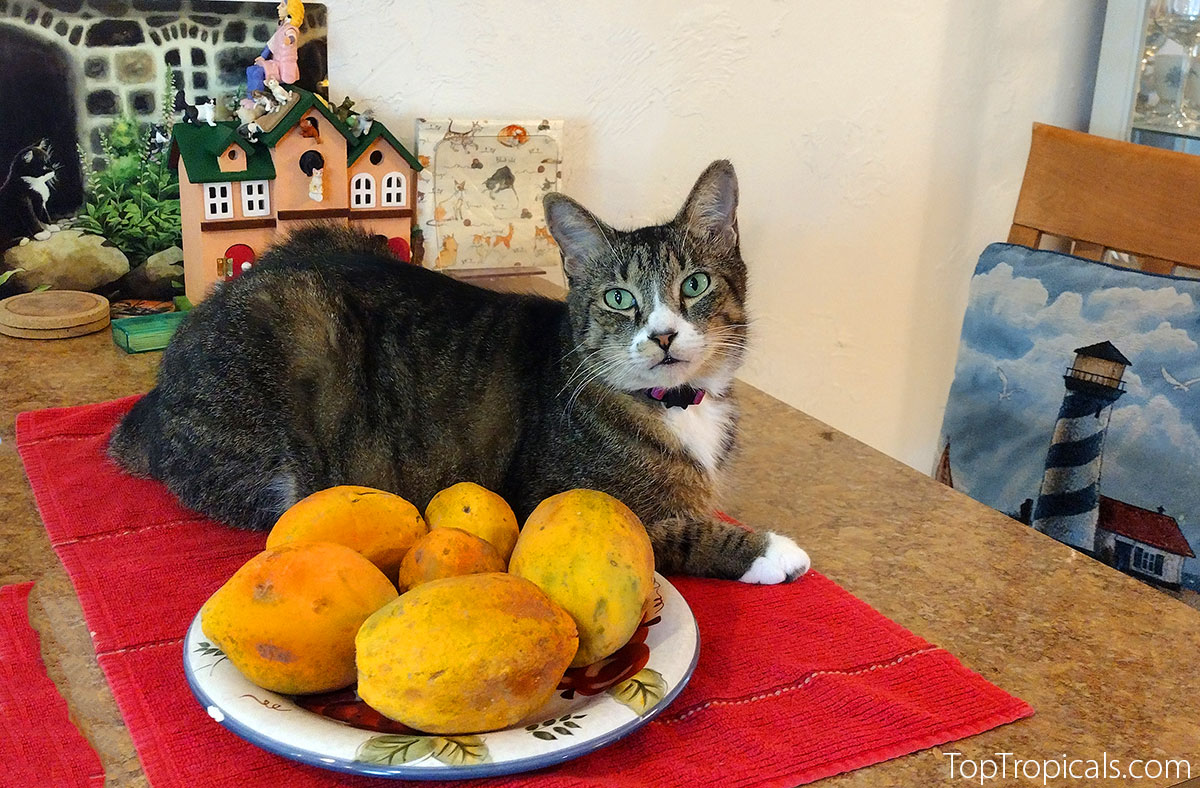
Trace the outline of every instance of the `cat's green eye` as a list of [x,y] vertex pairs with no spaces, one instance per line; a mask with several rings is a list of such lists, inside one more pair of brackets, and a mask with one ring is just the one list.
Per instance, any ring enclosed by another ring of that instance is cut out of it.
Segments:
[[698,272],[689,276],[683,283],[681,288],[682,294],[686,297],[692,298],[700,296],[709,289],[711,282],[709,275],[703,272]]
[[622,288],[611,288],[604,293],[604,301],[610,308],[618,310],[626,310],[635,306],[636,300],[631,292]]

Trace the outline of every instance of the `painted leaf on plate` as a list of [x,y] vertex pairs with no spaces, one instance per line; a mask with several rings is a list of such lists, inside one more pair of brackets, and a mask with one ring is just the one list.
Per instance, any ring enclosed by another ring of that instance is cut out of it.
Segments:
[[453,737],[431,737],[432,751],[433,757],[439,761],[451,766],[459,766],[490,762],[490,754],[482,736],[455,736]]
[[355,761],[384,765],[392,765],[412,762],[428,755],[433,751],[433,739],[429,737],[409,735],[386,734],[369,738],[361,744],[355,754]]
[[525,729],[535,738],[545,741],[555,741],[559,738],[555,734],[570,736],[574,735],[571,729],[581,729],[581,725],[573,720],[583,719],[587,714],[573,714],[569,713],[561,717],[544,721],[544,722],[527,725]]
[[613,698],[635,711],[639,716],[644,714],[658,703],[665,696],[667,688],[665,680],[659,672],[649,668],[645,668],[632,677],[623,682],[612,687],[608,692]]

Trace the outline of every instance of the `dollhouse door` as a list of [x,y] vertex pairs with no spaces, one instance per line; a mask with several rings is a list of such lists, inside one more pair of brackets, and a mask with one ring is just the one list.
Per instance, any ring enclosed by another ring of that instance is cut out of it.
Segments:
[[397,256],[402,261],[407,263],[411,261],[411,251],[409,243],[405,238],[396,236],[388,239],[388,246],[391,252]]
[[248,245],[239,243],[231,246],[226,250],[225,257],[232,263],[226,279],[235,279],[252,268],[256,256],[254,250]]

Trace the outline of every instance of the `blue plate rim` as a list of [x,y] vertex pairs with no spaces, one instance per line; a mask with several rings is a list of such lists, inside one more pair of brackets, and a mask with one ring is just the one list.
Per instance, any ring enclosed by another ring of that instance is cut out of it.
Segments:
[[[534,756],[495,763],[429,768],[401,764],[389,767],[321,755],[314,751],[283,746],[276,740],[267,738],[223,712],[221,720],[213,720],[234,734],[266,751],[308,765],[349,774],[422,781],[481,778],[534,771],[559,764],[594,752],[630,734],[649,723],[666,709],[688,684],[698,663],[701,643],[698,624],[686,600],[680,595],[691,616],[696,642],[690,662],[682,678],[653,709],[631,721],[586,742],[568,747],[545,756]],[[220,707],[197,683],[187,657],[188,638],[186,634],[181,651],[185,676],[192,693],[205,709]],[[198,612],[187,632],[198,622]]]

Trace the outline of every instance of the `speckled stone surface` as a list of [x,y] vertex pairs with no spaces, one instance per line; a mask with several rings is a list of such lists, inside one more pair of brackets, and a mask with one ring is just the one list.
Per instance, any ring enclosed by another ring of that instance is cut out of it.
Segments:
[[[1100,758],[1183,758],[1191,761],[1193,777],[1200,775],[1200,613],[991,510],[744,384],[740,389],[744,411],[742,448],[726,486],[725,509],[749,524],[790,534],[808,549],[820,570],[897,622],[957,655],[969,667],[1035,706],[1037,716],[940,748],[934,748],[822,782],[830,786],[919,786],[972,784],[949,776],[949,750],[977,759],[1006,751],[1021,759]],[[102,757],[111,786],[145,786],[132,743],[97,664],[76,596],[46,537],[15,450],[14,417],[22,410],[90,403],[144,391],[150,388],[160,353],[128,356],[115,348],[107,332],[75,339],[39,343],[0,337],[0,584],[36,579],[30,619],[41,636],[46,668],[69,702],[77,724]],[[1041,785],[1041,779],[988,783],[992,785]],[[1167,786],[1179,781],[1145,779],[1138,786]]]

